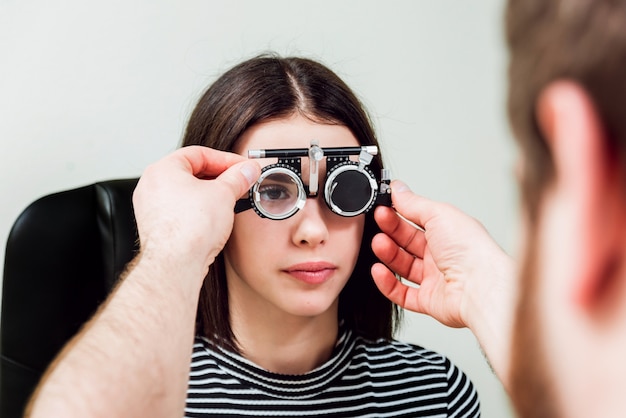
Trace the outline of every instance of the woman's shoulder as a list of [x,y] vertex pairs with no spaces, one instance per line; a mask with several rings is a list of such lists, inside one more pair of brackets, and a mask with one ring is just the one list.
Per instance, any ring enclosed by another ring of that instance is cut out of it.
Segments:
[[392,340],[380,338],[378,339],[370,339],[360,336],[356,337],[356,345],[355,350],[361,355],[376,361],[392,361],[398,363],[403,363],[413,366],[417,364],[430,365],[434,367],[449,367],[450,362],[445,355],[418,345],[393,339]]
[[377,339],[373,340],[357,336],[352,367],[364,369],[369,369],[368,374],[375,380],[380,378],[388,386],[397,385],[412,396],[419,398],[437,393],[446,405],[447,412],[450,416],[469,417],[480,416],[480,402],[475,388],[469,377],[447,357],[443,354],[415,344],[395,340]]

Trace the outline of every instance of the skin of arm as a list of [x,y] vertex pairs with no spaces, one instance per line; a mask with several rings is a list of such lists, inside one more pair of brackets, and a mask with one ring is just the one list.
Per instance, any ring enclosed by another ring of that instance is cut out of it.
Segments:
[[[381,292],[395,303],[409,310],[429,315],[445,325],[453,327],[468,327],[475,335],[494,371],[506,389],[508,388],[509,348],[513,324],[516,299],[516,266],[512,259],[502,250],[478,221],[449,205],[432,201],[412,193],[405,184],[395,180],[392,184],[392,195],[394,210],[386,207],[376,208],[375,218],[382,232],[374,237],[371,246],[381,262],[372,266],[372,275]],[[396,274],[406,280],[398,280]]]
[[184,147],[147,168],[139,182],[133,198],[141,246],[139,254],[130,264],[116,288],[94,316],[66,346],[48,369],[31,400],[26,413],[27,417],[108,417],[112,416],[157,417],[181,416],[184,410],[199,290],[211,264],[229,237],[233,221],[233,207],[236,199],[246,192],[261,172],[258,165],[237,155],[200,147]]

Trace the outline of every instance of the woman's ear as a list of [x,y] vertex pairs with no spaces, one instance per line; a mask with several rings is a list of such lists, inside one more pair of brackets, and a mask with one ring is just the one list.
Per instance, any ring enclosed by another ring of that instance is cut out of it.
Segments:
[[[539,96],[536,111],[538,124],[550,150],[555,167],[554,193],[561,199],[559,208],[571,215],[571,222],[563,223],[563,227],[577,229],[575,242],[563,246],[572,253],[564,256],[576,266],[568,270],[576,277],[571,277],[570,288],[573,293],[573,302],[583,309],[594,309],[607,296],[606,292],[613,287],[613,281],[619,280],[615,270],[622,258],[624,239],[623,229],[626,212],[623,170],[618,157],[612,152],[604,126],[594,103],[586,91],[577,83],[569,81],[556,81],[547,86]],[[551,234],[571,234],[572,231],[561,231],[549,230]]]

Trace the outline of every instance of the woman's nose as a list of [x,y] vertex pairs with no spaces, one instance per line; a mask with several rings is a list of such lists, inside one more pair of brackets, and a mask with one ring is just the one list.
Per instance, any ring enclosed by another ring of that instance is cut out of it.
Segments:
[[312,247],[324,244],[328,238],[329,232],[325,212],[330,212],[323,201],[319,198],[308,198],[303,208],[295,215],[296,225],[294,230],[292,239],[294,244],[300,246],[308,246]]

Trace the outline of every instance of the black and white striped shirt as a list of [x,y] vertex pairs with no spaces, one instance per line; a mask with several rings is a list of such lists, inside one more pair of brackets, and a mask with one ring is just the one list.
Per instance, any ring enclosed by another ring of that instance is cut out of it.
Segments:
[[214,345],[205,338],[197,337],[194,345],[185,413],[185,417],[228,416],[262,416],[273,417],[329,415],[347,417],[480,417],[479,399],[473,385],[467,376],[442,355],[411,344],[384,340],[370,341],[354,335],[350,330],[343,330],[330,359],[323,365],[304,375],[283,375],[266,371],[239,355]]

